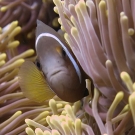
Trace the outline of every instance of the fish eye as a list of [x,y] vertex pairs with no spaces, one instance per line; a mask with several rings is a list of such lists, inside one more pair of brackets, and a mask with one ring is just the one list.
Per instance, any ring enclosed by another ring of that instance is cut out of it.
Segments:
[[62,49],[62,54],[65,58],[66,54],[66,53],[64,49]]
[[37,60],[36,59],[35,64],[40,71],[41,67],[41,66],[39,61]]

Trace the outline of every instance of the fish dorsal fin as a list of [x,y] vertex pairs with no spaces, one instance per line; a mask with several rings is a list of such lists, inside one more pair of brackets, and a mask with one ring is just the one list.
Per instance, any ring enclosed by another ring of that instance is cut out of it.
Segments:
[[65,42],[65,40],[52,28],[45,24],[39,20],[37,20],[37,24],[36,33],[36,39],[40,34],[45,33],[49,33],[53,35],[54,35],[61,40],[63,41],[61,42]]
[[44,101],[52,98],[55,94],[49,87],[44,77],[40,71],[39,71],[34,63],[30,61],[25,61],[21,67],[18,76],[19,74],[19,82],[21,89],[26,97],[36,102],[40,102],[38,103],[44,102]]

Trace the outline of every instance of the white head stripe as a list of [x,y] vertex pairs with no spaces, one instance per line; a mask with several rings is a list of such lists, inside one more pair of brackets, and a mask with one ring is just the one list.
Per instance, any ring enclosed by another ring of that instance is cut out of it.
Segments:
[[37,44],[40,38],[44,36],[54,38],[62,47],[65,51],[72,63],[76,71],[79,78],[81,84],[81,73],[79,68],[77,64],[68,50],[62,42],[55,36],[49,33],[43,33],[39,35],[36,40],[36,47],[37,49]]

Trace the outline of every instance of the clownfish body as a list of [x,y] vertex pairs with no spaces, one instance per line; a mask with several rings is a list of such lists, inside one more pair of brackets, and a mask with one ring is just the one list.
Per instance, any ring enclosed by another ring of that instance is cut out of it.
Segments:
[[31,99],[37,102],[42,102],[53,97],[55,94],[64,101],[73,102],[77,101],[88,95],[88,89],[87,91],[86,86],[85,80],[86,75],[76,61],[74,56],[72,52],[66,42],[62,39],[58,33],[48,26],[44,24],[40,21],[37,21],[36,38],[36,44],[35,46],[37,54],[37,59],[35,63],[35,64],[29,61],[24,62],[20,70],[19,76],[20,80],[20,86],[25,95],[30,99]]

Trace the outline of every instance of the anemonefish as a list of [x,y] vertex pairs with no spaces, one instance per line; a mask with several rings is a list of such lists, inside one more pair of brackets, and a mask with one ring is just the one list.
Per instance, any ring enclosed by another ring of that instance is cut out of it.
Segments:
[[86,75],[81,68],[75,58],[70,48],[63,38],[54,30],[40,21],[38,19],[37,23],[36,34],[36,40],[35,47],[37,54],[37,59],[34,63],[30,61],[28,61],[24,62],[20,69],[19,76],[19,83],[21,88],[23,92],[26,97],[37,102],[42,102],[46,100],[50,99],[55,95],[56,95],[61,99],[65,101],[72,102],[78,101],[89,94],[88,90],[86,89],[85,78],[86,80]]

